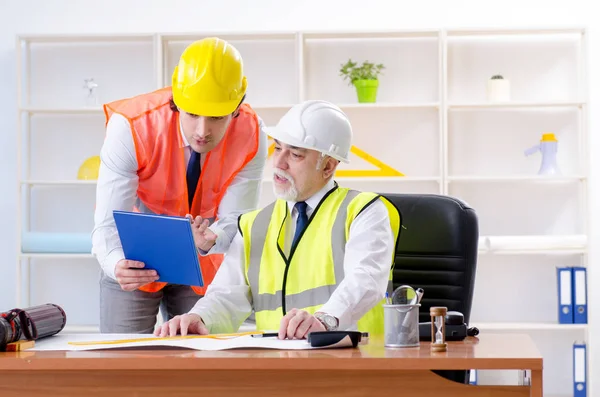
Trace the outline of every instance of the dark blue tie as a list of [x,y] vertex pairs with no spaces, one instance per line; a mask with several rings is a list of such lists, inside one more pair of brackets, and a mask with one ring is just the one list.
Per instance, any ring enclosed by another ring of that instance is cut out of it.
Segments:
[[190,158],[188,163],[186,175],[188,192],[188,202],[191,209],[193,199],[199,178],[201,169],[200,164],[200,159],[201,155],[193,150],[192,149]]
[[302,232],[305,228],[308,222],[308,217],[306,212],[307,206],[306,202],[297,202],[295,205],[296,210],[298,211],[298,215],[294,237],[293,241],[293,245],[295,245],[297,240]]

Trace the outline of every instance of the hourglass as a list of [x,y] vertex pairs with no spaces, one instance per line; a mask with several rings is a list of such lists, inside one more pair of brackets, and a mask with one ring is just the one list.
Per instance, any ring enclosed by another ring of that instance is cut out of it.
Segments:
[[435,352],[442,352],[446,351],[447,347],[445,336],[445,319],[447,312],[447,307],[430,307],[431,325],[431,331],[432,339],[431,350]]

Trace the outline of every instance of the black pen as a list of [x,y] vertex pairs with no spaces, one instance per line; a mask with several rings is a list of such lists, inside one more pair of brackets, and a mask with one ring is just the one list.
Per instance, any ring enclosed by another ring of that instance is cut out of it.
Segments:
[[258,338],[265,337],[278,337],[278,333],[264,333],[260,334],[253,334],[250,336]]

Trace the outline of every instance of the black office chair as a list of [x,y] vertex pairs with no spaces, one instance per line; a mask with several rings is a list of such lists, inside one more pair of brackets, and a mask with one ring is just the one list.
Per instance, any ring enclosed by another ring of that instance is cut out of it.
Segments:
[[[424,294],[421,302],[419,322],[431,322],[429,311],[431,306],[446,306],[448,310],[461,312],[464,316],[465,323],[469,324],[473,295],[477,260],[479,232],[477,215],[474,210],[461,200],[447,196],[431,194],[396,194],[380,193],[393,203],[400,211],[403,225],[396,250],[396,260],[393,281],[394,289],[401,285],[409,285],[415,288],[424,288]],[[468,384],[469,371],[433,371],[446,379]]]

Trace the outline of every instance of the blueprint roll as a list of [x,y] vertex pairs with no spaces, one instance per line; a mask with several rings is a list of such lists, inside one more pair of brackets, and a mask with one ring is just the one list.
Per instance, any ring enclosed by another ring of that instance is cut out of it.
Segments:
[[66,323],[66,315],[64,311],[60,306],[53,304],[45,304],[24,309],[13,309],[0,314],[0,351],[4,350],[8,344],[22,340],[35,340],[54,335],[62,331]]

